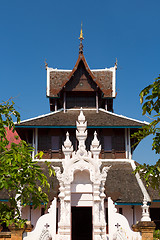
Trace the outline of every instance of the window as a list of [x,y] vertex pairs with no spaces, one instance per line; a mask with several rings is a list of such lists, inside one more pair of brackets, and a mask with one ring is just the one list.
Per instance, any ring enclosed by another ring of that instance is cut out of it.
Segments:
[[117,151],[124,151],[125,147],[124,136],[122,135],[115,135],[113,139],[113,148]]
[[112,151],[112,136],[104,136],[104,151]]
[[66,99],[67,104],[67,108],[78,107],[95,107],[96,105],[96,101],[95,96],[67,96],[67,101]]
[[51,150],[54,151],[59,151],[59,136],[51,136]]
[[49,149],[51,149],[51,140],[50,135],[46,134],[39,134],[38,141],[38,150],[41,151],[45,151]]

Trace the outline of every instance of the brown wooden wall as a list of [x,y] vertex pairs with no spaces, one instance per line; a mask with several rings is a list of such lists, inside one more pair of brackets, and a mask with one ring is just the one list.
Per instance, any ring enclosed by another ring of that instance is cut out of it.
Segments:
[[[70,139],[73,145],[75,151],[78,147],[78,144],[75,133],[75,129],[39,129],[38,134],[38,150],[44,152],[43,158],[46,159],[59,159],[64,158],[64,154],[63,156],[61,145],[62,146],[65,140],[66,132],[68,131],[70,135]],[[108,159],[125,158],[125,133],[124,129],[97,129],[98,138],[99,138],[102,149],[100,156],[101,158]],[[95,129],[88,129],[88,136],[86,142],[87,150],[90,150],[90,146],[93,139]],[[106,144],[106,142],[107,141],[110,143]]]

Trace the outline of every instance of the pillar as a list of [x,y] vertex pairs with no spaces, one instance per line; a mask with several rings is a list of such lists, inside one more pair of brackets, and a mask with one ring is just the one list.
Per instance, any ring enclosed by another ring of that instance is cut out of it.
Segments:
[[142,222],[138,222],[138,224],[134,225],[133,228],[134,231],[140,231],[142,236],[142,240],[153,240],[153,234],[156,226],[154,222],[152,221],[140,221]]
[[25,228],[23,227],[24,228],[19,228],[13,225],[11,226],[9,226],[9,230],[11,231],[11,240],[22,240],[23,239],[22,236],[23,233]]
[[96,92],[96,111],[98,114],[98,109],[99,107],[98,104],[99,106],[98,101],[98,92]]

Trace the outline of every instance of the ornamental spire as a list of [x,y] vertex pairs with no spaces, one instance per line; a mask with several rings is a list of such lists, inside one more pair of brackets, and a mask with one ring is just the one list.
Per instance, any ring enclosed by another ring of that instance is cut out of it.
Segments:
[[80,39],[79,52],[80,53],[82,54],[83,52],[83,46],[82,41],[84,38],[83,37],[82,24],[81,22],[81,28],[80,35],[79,39]]

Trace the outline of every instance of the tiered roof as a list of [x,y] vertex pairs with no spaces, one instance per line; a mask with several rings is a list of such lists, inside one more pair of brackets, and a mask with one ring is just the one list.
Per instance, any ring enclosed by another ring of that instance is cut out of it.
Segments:
[[[109,112],[99,108],[99,112],[97,114],[96,109],[88,109],[84,110],[83,111],[86,117],[88,123],[88,127],[102,127],[106,128],[109,127],[122,128],[120,127],[126,128],[124,127],[131,128],[138,128],[143,126],[148,123],[125,117],[124,116]],[[22,120],[20,124],[16,124],[17,129],[18,128],[25,127],[37,127],[41,128],[46,127],[54,128],[61,127],[61,128],[68,127],[75,127],[75,123],[79,114],[80,109],[72,109],[68,110],[64,113],[62,108],[60,111],[54,112],[44,115],[39,116],[35,118],[30,119],[23,121]]]

